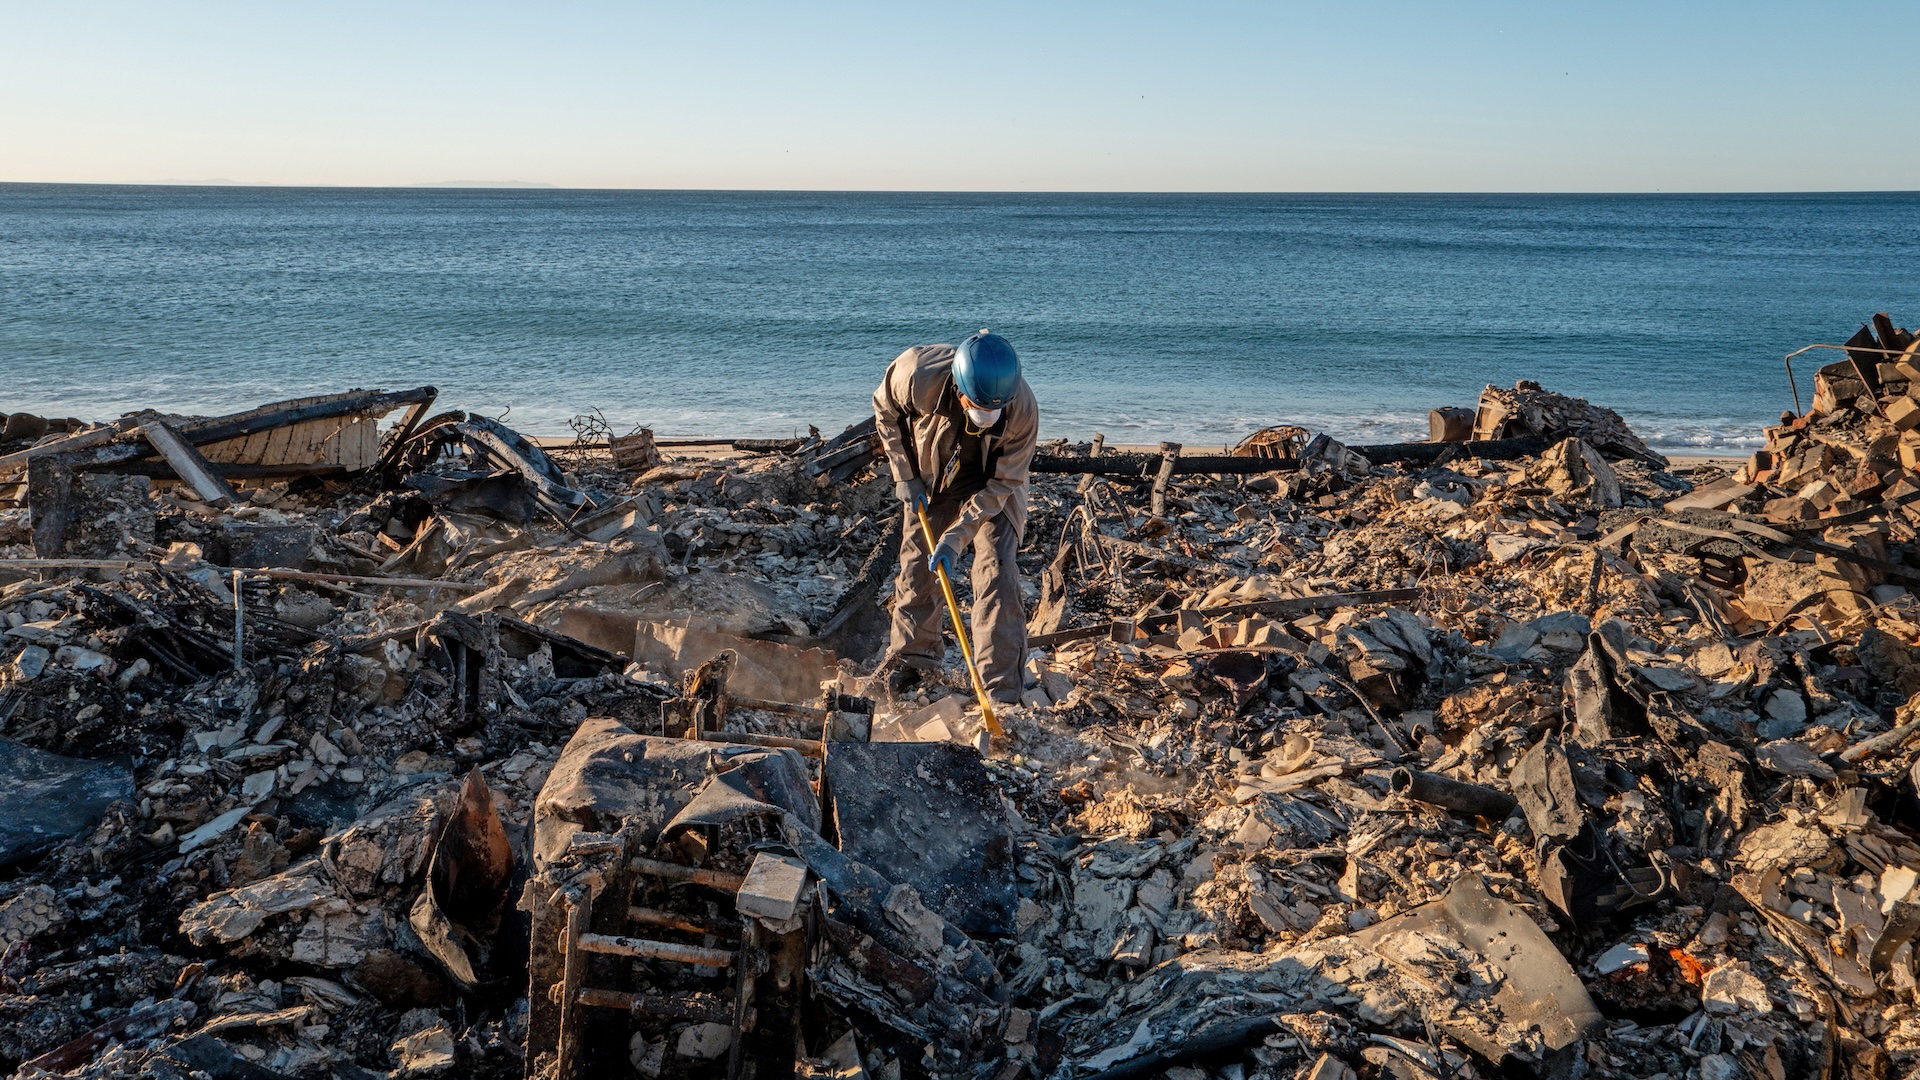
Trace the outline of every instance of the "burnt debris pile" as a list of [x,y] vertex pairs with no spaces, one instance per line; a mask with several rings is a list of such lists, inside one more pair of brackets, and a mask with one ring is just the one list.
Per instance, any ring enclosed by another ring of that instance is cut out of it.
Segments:
[[1053,442],[1038,454],[1026,546],[1029,690],[990,740],[954,650],[945,679],[890,697],[884,623],[902,522],[868,421],[829,439],[676,441],[582,417],[575,440],[534,440],[484,415],[433,411],[434,390],[330,394],[208,419],[140,413],[103,426],[9,415],[0,445],[0,1062],[17,1075],[228,1077],[496,1076],[1125,1078],[1892,1077],[1920,1068],[1914,940],[1920,929],[1920,561],[1920,367],[1913,336],[1877,315],[1744,466],[1674,465],[1649,449],[1617,414],[1527,382],[1433,414],[1431,442],[1353,447],[1296,427],[1270,427],[1219,453]]

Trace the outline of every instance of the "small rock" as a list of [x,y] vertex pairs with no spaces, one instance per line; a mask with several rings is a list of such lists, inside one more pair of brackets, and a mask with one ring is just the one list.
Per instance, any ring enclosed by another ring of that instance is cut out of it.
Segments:
[[321,734],[316,734],[311,739],[310,746],[316,760],[324,766],[336,766],[345,764],[348,758],[336,745]]
[[939,916],[925,907],[917,890],[912,885],[900,884],[891,890],[883,903],[883,914],[889,922],[912,937],[925,953],[931,955],[939,953],[945,941],[945,923]]
[[1725,1054],[1713,1054],[1702,1057],[1699,1063],[1699,1072],[1700,1080],[1743,1080],[1747,1075],[1736,1056]]
[[79,646],[67,645],[61,647],[54,655],[55,661],[74,670],[83,672],[107,668],[111,663],[110,658],[99,652]]
[[1805,723],[1808,716],[1806,703],[1799,693],[1789,690],[1777,690],[1769,697],[1763,711],[1770,717],[1784,723]]
[[124,669],[120,673],[114,682],[120,690],[127,690],[135,680],[149,674],[152,667],[146,658],[141,657],[136,659]]
[[629,1049],[629,1060],[635,1071],[641,1076],[651,1080],[659,1077],[663,1069],[666,1046],[665,1040],[649,1040],[644,1033],[637,1032],[630,1038]]
[[453,1035],[443,1020],[424,1030],[407,1035],[392,1044],[392,1052],[399,1064],[398,1075],[411,1076],[436,1074],[450,1069],[455,1063]]
[[683,1028],[675,1052],[682,1057],[700,1060],[714,1060],[727,1053],[732,1043],[733,1029],[729,1025],[714,1023],[700,1023]]
[[273,769],[246,775],[242,785],[242,794],[249,802],[257,802],[266,798],[272,794],[275,787],[276,773]]
[[1750,1012],[1764,1015],[1773,1012],[1773,1005],[1764,983],[1752,970],[1748,962],[1736,960],[1708,972],[1703,981],[1701,994],[1702,1004],[1707,1012],[1717,1015],[1730,1015],[1742,1012]]
[[29,645],[22,650],[13,663],[15,677],[21,681],[29,681],[39,676],[45,669],[52,656],[47,649],[39,645]]
[[1066,673],[1054,670],[1046,670],[1040,677],[1042,687],[1052,702],[1064,702],[1074,690],[1074,682]]
[[1812,777],[1821,780],[1835,780],[1836,774],[1832,767],[1827,764],[1809,747],[1804,744],[1788,740],[1781,740],[1761,745],[1755,752],[1755,760],[1764,768],[1783,775]]
[[1609,949],[1594,960],[1594,970],[1601,975],[1609,975],[1649,961],[1649,952],[1646,944],[1638,942],[1622,942]]
[[1502,659],[1519,660],[1541,640],[1541,635],[1528,625],[1521,623],[1509,623],[1489,651]]
[[1698,935],[1699,942],[1705,946],[1711,947],[1725,944],[1729,935],[1729,920],[1724,912],[1715,912],[1704,924]]
[[1022,897],[1016,912],[1016,931],[1023,935],[1046,918],[1049,909],[1027,898]]

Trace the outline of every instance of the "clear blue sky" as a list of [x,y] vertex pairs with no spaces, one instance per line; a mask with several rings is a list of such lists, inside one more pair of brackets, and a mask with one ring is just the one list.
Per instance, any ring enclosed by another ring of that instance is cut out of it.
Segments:
[[1270,191],[1621,191],[1874,190],[1920,188],[1920,3],[1078,3],[185,3],[0,1],[0,181],[155,182],[164,180],[367,185],[516,180],[578,187]]

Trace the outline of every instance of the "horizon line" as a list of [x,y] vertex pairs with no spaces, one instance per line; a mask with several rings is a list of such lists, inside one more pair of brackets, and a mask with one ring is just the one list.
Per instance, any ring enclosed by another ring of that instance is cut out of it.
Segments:
[[241,182],[215,179],[206,181],[145,181],[141,182],[0,180],[0,188],[22,187],[169,188],[206,189],[377,191],[478,191],[689,194],[924,195],[1049,196],[1076,195],[1101,196],[1510,196],[1662,196],[1671,197],[1889,195],[1920,195],[1920,189],[1795,189],[1667,190],[1547,189],[1543,190],[1197,189],[984,189],[844,188],[574,186],[538,181],[436,181],[393,184],[297,184]]

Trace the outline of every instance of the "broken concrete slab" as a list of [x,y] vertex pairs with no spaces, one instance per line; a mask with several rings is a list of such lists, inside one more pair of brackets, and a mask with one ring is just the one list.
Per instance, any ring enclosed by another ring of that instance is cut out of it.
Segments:
[[797,859],[761,852],[756,854],[736,895],[736,906],[741,914],[782,924],[794,918],[804,897],[809,873],[805,864]]

